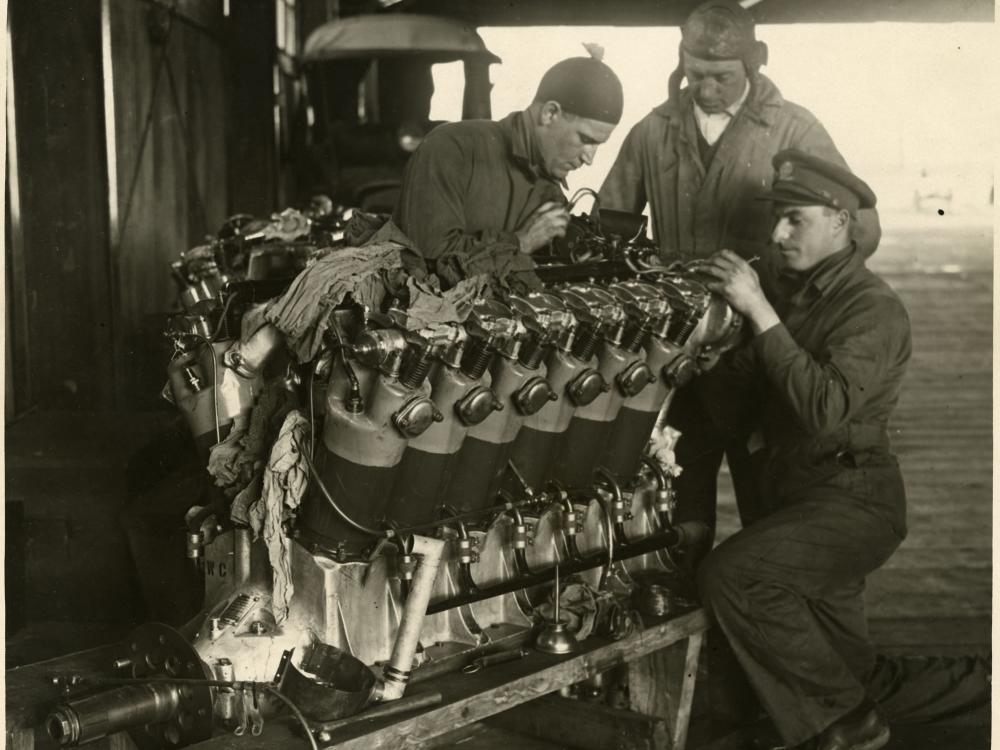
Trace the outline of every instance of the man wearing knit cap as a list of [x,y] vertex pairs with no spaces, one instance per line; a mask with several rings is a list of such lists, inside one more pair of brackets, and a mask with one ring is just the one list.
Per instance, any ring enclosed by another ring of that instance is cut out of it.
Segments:
[[623,97],[620,80],[607,65],[590,57],[564,59],[546,72],[528,109],[510,114],[500,122],[477,120],[441,125],[430,133],[408,164],[394,220],[413,241],[431,266],[448,285],[476,273],[500,273],[533,268],[530,255],[565,233],[569,217],[562,188],[568,172],[592,163],[597,147],[608,139],[622,115]]
[[851,226],[860,211],[875,206],[875,196],[866,184],[840,165],[796,150],[785,150],[774,158],[774,187],[763,196],[776,221],[771,236],[783,264],[782,281],[789,284],[787,303],[780,316],[766,297],[755,269],[736,253],[726,249],[711,257],[705,267],[712,288],[748,319],[753,342],[735,355],[727,388],[763,405],[755,426],[761,495],[766,501],[766,515],[720,544],[702,563],[697,577],[702,601],[724,633],[786,746],[821,750],[878,750],[889,742],[889,728],[865,687],[876,665],[864,614],[864,578],[885,563],[906,534],[906,500],[898,463],[890,451],[888,425],[912,349],[908,314],[892,288],[865,267],[863,254],[851,239]]

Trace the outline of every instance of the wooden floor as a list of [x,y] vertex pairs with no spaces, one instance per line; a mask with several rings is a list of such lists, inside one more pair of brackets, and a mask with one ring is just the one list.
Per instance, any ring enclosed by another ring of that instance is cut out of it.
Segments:
[[[910,312],[914,352],[892,425],[893,447],[899,458],[907,488],[909,536],[887,565],[869,578],[867,600],[873,637],[883,652],[988,653],[990,649],[992,501],[992,229],[988,226],[935,225],[929,216],[916,223],[904,216],[898,224],[884,216],[882,245],[869,264],[893,286]],[[730,534],[738,528],[731,492],[720,500],[720,531]]]

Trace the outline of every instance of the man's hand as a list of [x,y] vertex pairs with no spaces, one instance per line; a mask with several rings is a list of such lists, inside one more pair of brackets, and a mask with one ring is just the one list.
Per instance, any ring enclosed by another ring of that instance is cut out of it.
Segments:
[[521,253],[531,254],[548,244],[553,238],[565,236],[570,214],[563,203],[548,201],[540,206],[529,216],[520,229],[515,232],[519,240]]
[[780,320],[763,293],[757,274],[751,266],[737,254],[729,250],[722,250],[711,257],[698,269],[713,277],[714,281],[708,283],[709,289],[723,296],[733,308],[747,317],[751,322],[755,333],[758,334],[778,324]]

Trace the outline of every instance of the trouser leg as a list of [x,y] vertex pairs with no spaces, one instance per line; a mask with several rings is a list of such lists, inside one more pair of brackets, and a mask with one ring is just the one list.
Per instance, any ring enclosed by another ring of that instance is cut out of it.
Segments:
[[863,685],[853,670],[865,657],[853,651],[866,642],[865,633],[856,629],[864,616],[857,582],[885,561],[900,541],[888,524],[867,509],[847,501],[811,501],[784,508],[731,537],[710,554],[699,569],[699,587],[702,599],[729,641],[754,688],[785,742],[791,745],[804,742],[859,705],[866,697]]
[[810,606],[819,626],[832,646],[840,655],[851,672],[861,684],[866,684],[875,664],[875,651],[869,638],[868,625],[865,611],[863,593],[865,588],[863,579],[859,579],[836,590],[827,592],[824,598],[810,601]]
[[758,470],[754,458],[750,455],[745,439],[729,440],[725,446],[726,459],[733,485],[741,526],[746,527],[765,516],[766,510],[761,498]]
[[674,513],[675,522],[699,521],[705,524],[710,532],[702,553],[706,554],[712,545],[716,524],[716,507],[718,476],[724,449],[723,439],[718,433],[708,427],[704,412],[699,401],[688,386],[679,393],[672,403],[667,418],[667,423],[682,433],[675,447],[675,457],[683,472],[673,482],[677,498],[677,507]]
[[729,382],[726,376],[727,369],[724,360],[716,369],[703,375],[681,390],[673,400],[667,415],[667,423],[682,433],[674,452],[677,462],[682,468],[682,474],[673,481],[679,504],[674,518],[679,521],[699,521],[707,525],[711,533],[703,553],[707,553],[714,539],[717,516],[718,476],[723,454],[727,459],[743,526],[763,516],[765,509],[760,497],[757,468],[747,449],[746,430],[743,426],[748,421],[744,414],[752,410],[746,399],[735,398],[728,388],[720,386]]

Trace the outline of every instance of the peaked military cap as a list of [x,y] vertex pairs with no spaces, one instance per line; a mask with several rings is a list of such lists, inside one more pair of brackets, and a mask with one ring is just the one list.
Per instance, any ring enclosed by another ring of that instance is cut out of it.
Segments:
[[796,149],[787,149],[776,154],[772,161],[776,173],[771,190],[759,196],[759,200],[769,200],[779,203],[797,205],[821,205],[854,213],[860,208],[871,208],[875,206],[877,198],[869,186],[848,170],[839,165]]

